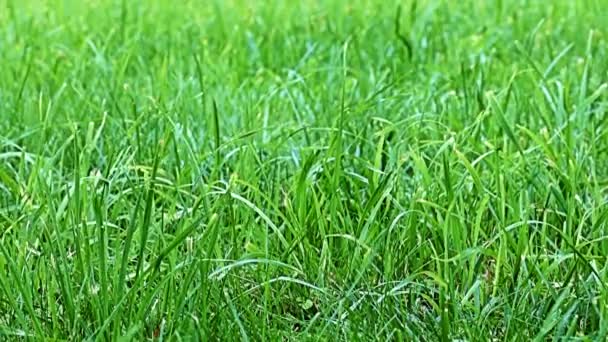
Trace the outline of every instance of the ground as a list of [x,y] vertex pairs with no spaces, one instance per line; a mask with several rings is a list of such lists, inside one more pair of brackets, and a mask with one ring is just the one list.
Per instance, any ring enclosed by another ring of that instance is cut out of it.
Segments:
[[307,1],[250,1],[4,0],[0,6],[0,339],[16,340],[388,340],[605,340],[608,332],[607,262],[608,244],[608,93],[607,2],[602,0],[558,1],[506,0]]

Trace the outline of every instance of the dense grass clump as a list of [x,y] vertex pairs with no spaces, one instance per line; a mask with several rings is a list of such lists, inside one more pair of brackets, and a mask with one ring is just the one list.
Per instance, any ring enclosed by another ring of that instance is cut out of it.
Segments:
[[559,1],[505,0],[411,0],[391,4],[384,1],[242,1],[5,0],[0,5],[0,340],[241,340],[498,340],[560,339],[605,340],[608,332],[608,89],[608,2],[601,0]]

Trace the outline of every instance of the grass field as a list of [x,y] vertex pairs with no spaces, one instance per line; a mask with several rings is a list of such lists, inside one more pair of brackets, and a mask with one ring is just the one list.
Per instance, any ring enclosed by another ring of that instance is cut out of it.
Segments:
[[608,1],[459,0],[355,1],[252,1],[0,0],[0,340],[254,340],[561,340],[605,340],[608,333],[608,88]]

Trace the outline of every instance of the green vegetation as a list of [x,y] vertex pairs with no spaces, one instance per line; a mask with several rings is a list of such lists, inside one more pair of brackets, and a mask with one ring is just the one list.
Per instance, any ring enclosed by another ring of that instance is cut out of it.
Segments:
[[0,340],[253,340],[498,340],[560,339],[605,340],[608,332],[608,96],[607,1],[458,0],[358,1],[250,1],[2,0],[0,6]]

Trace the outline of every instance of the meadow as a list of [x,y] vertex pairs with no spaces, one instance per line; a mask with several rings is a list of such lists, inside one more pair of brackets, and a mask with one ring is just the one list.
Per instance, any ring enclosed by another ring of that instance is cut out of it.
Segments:
[[370,341],[606,340],[608,333],[608,69],[608,1],[460,0],[348,1],[344,0],[254,1],[1,0],[0,5],[0,339],[42,341],[114,340],[225,341]]

